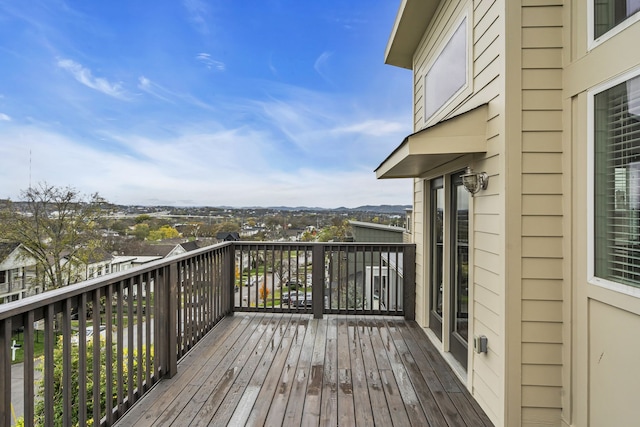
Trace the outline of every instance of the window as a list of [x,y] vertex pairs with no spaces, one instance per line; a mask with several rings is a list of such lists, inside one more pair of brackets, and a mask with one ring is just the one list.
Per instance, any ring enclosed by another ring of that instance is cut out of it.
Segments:
[[594,38],[597,39],[636,13],[640,11],[640,0],[593,0],[593,28]]
[[596,278],[620,284],[640,287],[640,75],[597,93],[593,98],[594,114],[594,150],[593,167],[594,171],[593,194],[593,273]]
[[467,31],[467,18],[465,17],[455,31],[435,60],[431,65],[424,78],[425,101],[425,121],[427,121],[436,113],[440,110],[455,96],[468,86],[468,69],[469,71],[467,45],[468,40]]

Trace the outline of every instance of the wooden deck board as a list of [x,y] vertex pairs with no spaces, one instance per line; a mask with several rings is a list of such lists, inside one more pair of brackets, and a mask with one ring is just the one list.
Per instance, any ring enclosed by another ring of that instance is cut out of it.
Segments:
[[280,425],[287,426],[310,425],[460,426],[491,425],[489,420],[418,326],[402,319],[358,316],[327,316],[320,321],[304,314],[267,314],[237,313],[217,326],[179,362],[177,376],[161,381],[118,422],[117,426]]

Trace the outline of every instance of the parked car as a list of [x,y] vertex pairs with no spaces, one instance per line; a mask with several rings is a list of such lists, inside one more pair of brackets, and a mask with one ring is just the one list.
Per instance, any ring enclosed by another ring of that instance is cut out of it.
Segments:
[[291,300],[290,306],[295,306],[300,308],[307,307],[311,307],[312,305],[312,294],[309,292],[305,294],[306,293],[299,292],[295,300]]
[[284,304],[291,305],[292,303],[297,301],[299,297],[304,297],[304,292],[294,291],[284,291],[284,289],[281,295],[281,303]]

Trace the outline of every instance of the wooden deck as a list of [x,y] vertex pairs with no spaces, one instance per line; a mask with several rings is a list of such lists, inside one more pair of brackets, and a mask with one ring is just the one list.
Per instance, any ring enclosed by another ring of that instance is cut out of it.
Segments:
[[180,361],[177,375],[158,384],[118,422],[116,426],[222,426],[226,425],[271,426],[372,426],[488,426],[492,424],[415,322],[407,322],[400,318],[379,318],[347,316],[327,316],[321,320],[314,320],[307,315],[238,313],[234,316],[226,318]]

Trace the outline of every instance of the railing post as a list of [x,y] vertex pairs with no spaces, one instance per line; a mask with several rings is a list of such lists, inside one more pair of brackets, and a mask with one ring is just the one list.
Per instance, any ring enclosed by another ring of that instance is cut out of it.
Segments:
[[235,282],[235,271],[236,267],[235,262],[236,257],[235,254],[235,244],[232,242],[228,248],[229,248],[225,264],[226,272],[226,279],[227,283],[223,290],[223,295],[228,295],[227,305],[225,314],[233,314],[235,306],[235,294],[234,290]]
[[415,320],[416,289],[415,282],[415,271],[416,267],[415,256],[415,245],[404,247],[403,262],[403,308],[406,320]]
[[167,347],[165,351],[167,352],[167,377],[170,378],[177,374],[177,366],[178,352],[177,347],[178,343],[177,334],[177,313],[178,303],[177,299],[178,273],[177,262],[172,262],[168,268],[168,280],[166,281],[167,311],[166,315],[167,323]]
[[313,268],[312,273],[312,307],[313,317],[316,319],[322,319],[324,310],[324,272],[325,268],[324,261],[324,246],[317,244],[313,246],[312,253],[312,264]]

